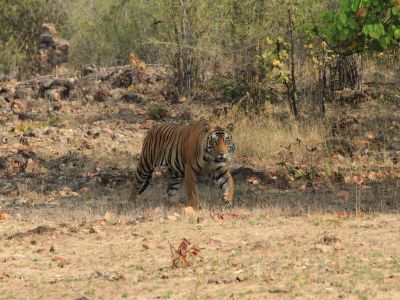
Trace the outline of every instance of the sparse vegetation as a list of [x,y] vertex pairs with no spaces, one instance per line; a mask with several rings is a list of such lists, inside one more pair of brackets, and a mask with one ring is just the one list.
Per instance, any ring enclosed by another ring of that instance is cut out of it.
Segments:
[[[203,299],[328,298],[399,298],[400,259],[398,234],[400,227],[400,103],[398,47],[400,25],[399,1],[313,1],[167,0],[163,1],[101,0],[30,0],[16,1],[0,0],[0,49],[0,298],[12,299],[29,298],[117,298]],[[211,178],[199,176],[200,207],[180,207],[186,197],[183,186],[173,200],[166,197],[167,169],[156,169],[149,187],[135,204],[127,202],[131,181],[147,131],[157,124],[170,121],[183,124],[202,117],[224,126],[233,121],[236,150],[232,171],[235,187],[233,208],[225,208]]]
[[168,111],[166,107],[162,105],[156,105],[158,106],[153,106],[149,107],[148,112],[149,117],[154,120],[158,120],[163,119],[168,116]]

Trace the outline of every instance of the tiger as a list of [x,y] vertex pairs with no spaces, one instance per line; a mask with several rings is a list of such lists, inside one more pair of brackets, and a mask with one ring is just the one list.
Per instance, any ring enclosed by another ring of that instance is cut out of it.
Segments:
[[212,175],[215,184],[221,188],[223,192],[223,199],[226,205],[231,206],[233,199],[234,185],[230,170],[232,163],[235,146],[232,135],[235,126],[231,123],[224,127],[218,126],[204,119],[200,119],[187,125],[168,123],[162,124],[155,127],[149,131],[144,140],[140,157],[137,167],[136,174],[133,180],[133,187],[129,200],[135,203],[138,195],[145,191],[150,182],[151,177],[155,167],[162,166],[166,166],[170,177],[168,181],[167,196],[170,197],[178,190],[178,185],[184,180],[186,188],[188,206],[198,206],[198,198],[197,177],[200,175]]

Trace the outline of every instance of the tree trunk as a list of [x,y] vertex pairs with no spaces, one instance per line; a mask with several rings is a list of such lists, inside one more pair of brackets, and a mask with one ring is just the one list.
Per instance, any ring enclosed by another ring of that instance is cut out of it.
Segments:
[[290,46],[290,71],[291,73],[290,78],[291,76],[290,81],[287,88],[289,101],[292,113],[293,113],[297,119],[299,115],[296,100],[296,96],[297,92],[296,87],[295,64],[294,55],[294,49],[293,30],[292,13],[290,8],[288,11],[288,30]]

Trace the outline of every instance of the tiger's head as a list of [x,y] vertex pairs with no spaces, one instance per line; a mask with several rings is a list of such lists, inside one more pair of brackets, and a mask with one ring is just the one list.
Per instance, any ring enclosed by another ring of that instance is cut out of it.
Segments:
[[219,165],[223,165],[228,162],[232,161],[232,156],[235,149],[235,145],[233,141],[232,134],[235,126],[231,123],[224,128],[219,126],[214,126],[207,123],[204,127],[205,134],[204,143],[204,159],[207,161],[211,161]]

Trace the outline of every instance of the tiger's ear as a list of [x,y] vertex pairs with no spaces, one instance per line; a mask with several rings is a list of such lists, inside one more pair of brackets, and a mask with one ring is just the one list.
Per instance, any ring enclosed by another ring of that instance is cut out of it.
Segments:
[[226,128],[232,132],[234,131],[234,124],[233,123],[229,123]]
[[206,134],[209,130],[209,124],[204,124],[203,129],[203,130]]

